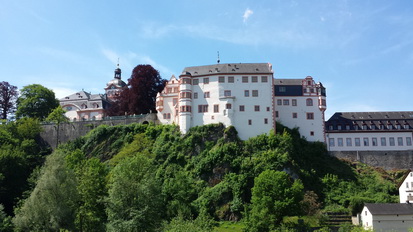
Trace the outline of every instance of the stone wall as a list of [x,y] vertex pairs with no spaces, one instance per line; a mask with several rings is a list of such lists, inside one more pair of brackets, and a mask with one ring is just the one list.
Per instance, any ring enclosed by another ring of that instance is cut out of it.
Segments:
[[330,151],[329,154],[338,158],[348,159],[348,160],[361,162],[371,166],[380,167],[388,170],[395,169],[413,169],[413,150],[408,150],[404,151],[340,151]]
[[[160,124],[155,113],[150,114],[131,116],[108,117],[102,120],[76,121],[78,122],[63,123],[59,127],[59,139],[60,143],[64,143],[77,138],[85,135],[91,130],[101,125],[107,125],[111,126],[120,125],[124,125],[132,123],[151,123]],[[55,148],[57,143],[57,125],[53,124],[42,124],[43,130],[40,135],[43,141],[49,145],[50,147]]]

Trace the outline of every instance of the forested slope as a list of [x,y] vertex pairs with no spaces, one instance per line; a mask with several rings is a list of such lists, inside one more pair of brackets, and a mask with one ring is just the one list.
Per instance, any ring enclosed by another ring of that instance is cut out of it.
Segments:
[[34,230],[44,230],[57,231],[61,229],[80,231],[178,231],[180,227],[185,226],[197,231],[209,231],[215,222],[224,220],[245,221],[247,231],[265,231],[274,230],[281,225],[284,216],[317,215],[322,210],[356,213],[364,202],[397,202],[397,184],[405,171],[388,172],[358,164],[341,161],[328,155],[324,144],[308,142],[300,137],[297,130],[290,130],[277,124],[277,133],[272,132],[243,141],[239,140],[235,128],[218,124],[192,128],[185,136],[181,134],[178,127],[169,125],[152,125],[132,124],[123,126],[100,126],[85,136],[61,146],[49,156],[39,174],[33,176],[35,185],[26,199],[16,206],[16,216],[12,219],[16,229],[21,231]]

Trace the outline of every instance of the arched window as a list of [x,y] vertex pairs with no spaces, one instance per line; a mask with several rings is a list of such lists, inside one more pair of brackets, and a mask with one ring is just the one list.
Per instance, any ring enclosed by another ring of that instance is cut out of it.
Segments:
[[82,104],[81,107],[82,109],[86,109],[87,107],[87,105],[86,104]]
[[306,105],[309,106],[313,106],[313,100],[311,98],[307,98],[309,99],[306,99]]

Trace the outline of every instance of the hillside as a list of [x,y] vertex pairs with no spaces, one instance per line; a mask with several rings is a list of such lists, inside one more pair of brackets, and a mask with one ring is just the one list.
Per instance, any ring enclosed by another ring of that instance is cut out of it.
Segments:
[[56,230],[60,229],[94,231],[127,231],[137,227],[147,231],[181,231],[176,228],[183,225],[208,231],[216,221],[244,221],[248,231],[264,231],[274,229],[280,225],[284,216],[318,215],[321,210],[357,213],[364,202],[397,202],[397,184],[405,171],[388,172],[356,163],[344,162],[328,155],[323,143],[309,143],[296,132],[277,124],[277,132],[258,136],[245,141],[239,140],[234,127],[225,128],[222,124],[209,125],[191,128],[188,134],[182,136],[176,126],[131,124],[122,126],[101,126],[93,130],[85,136],[63,145],[48,157],[42,169],[35,179],[36,184],[29,196],[19,207],[13,221],[19,230]]

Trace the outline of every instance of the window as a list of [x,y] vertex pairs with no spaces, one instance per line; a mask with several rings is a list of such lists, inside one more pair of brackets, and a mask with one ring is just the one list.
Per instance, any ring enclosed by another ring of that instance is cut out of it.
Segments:
[[289,99],[284,99],[283,101],[283,105],[289,105]]
[[180,98],[191,98],[191,95],[193,95],[189,92],[181,92],[180,96],[182,97]]
[[377,140],[377,138],[372,138],[372,146],[377,146],[378,145]]
[[295,112],[292,113],[292,118],[297,118],[297,113]]
[[297,106],[297,100],[296,99],[292,99],[292,106]]
[[228,79],[228,83],[234,83],[234,77],[233,76],[229,76]]
[[204,98],[210,98],[210,92],[204,92]]
[[337,141],[338,146],[341,147],[343,146],[343,138],[338,138]]
[[218,113],[219,111],[219,106],[220,105],[216,104],[214,106],[214,113]]
[[395,141],[394,137],[390,137],[389,140],[390,147],[391,146],[395,146]]
[[352,139],[350,138],[346,138],[346,146],[351,147],[352,145]]
[[286,92],[286,87],[282,86],[279,87],[279,92]]
[[279,118],[277,117],[279,117],[279,112],[277,111],[275,111],[275,117]]
[[167,88],[167,93],[172,93],[172,88]]
[[261,82],[263,83],[267,83],[268,81],[268,77],[266,76],[261,76]]
[[205,84],[209,84],[209,78],[203,78],[203,83]]
[[314,136],[315,132],[314,134],[314,131],[310,131],[310,136]]
[[248,83],[248,76],[243,76],[242,79],[242,83]]
[[86,104],[82,104],[81,107],[82,109],[86,109],[87,107],[87,105]]
[[250,118],[248,121],[248,125],[252,125],[252,120]]
[[337,128],[337,130],[341,130],[342,129],[341,125],[338,125]]
[[350,130],[350,125],[347,125],[345,126],[346,130]]
[[191,79],[187,78],[183,78],[182,81],[183,84],[191,84]]
[[404,127],[404,129],[409,129],[409,125],[407,124],[405,124]]
[[226,103],[226,109],[232,109],[232,104],[228,103],[227,105]]
[[406,144],[407,146],[411,146],[412,145],[412,141],[411,137],[406,137]]
[[255,105],[254,107],[254,111],[259,112],[260,110],[260,106],[259,105]]
[[309,106],[313,106],[313,100],[309,98],[306,100],[306,105]]
[[363,138],[363,142],[364,146],[369,146],[369,139],[367,138]]
[[329,138],[329,145],[330,147],[334,147],[335,146],[335,142],[334,138]]
[[264,118],[264,124],[268,124],[268,118]]
[[208,112],[208,105],[198,105],[198,111],[199,113],[203,113]]
[[252,90],[252,97],[258,97],[258,90]]
[[270,107],[266,107],[267,112],[271,111],[270,110]]
[[307,119],[309,120],[313,120],[314,118],[314,113],[307,113]]
[[397,139],[398,143],[398,146],[403,146],[403,138],[402,137],[398,137]]
[[381,146],[386,146],[386,138],[385,137],[381,137]]
[[174,93],[180,92],[179,91],[178,87],[174,87],[173,90]]
[[180,108],[181,112],[191,112],[191,106],[184,105],[186,106],[181,106]]
[[225,90],[224,92],[224,96],[228,97],[231,96],[231,90]]
[[244,105],[240,105],[239,107],[239,111],[242,112],[246,111],[245,110],[245,106]]
[[219,83],[225,83],[225,77],[223,76],[219,76]]
[[196,92],[194,92],[194,99],[198,99],[198,93]]
[[244,95],[245,97],[249,97],[249,90],[244,90]]
[[251,82],[254,83],[258,82],[258,77],[256,76],[252,76],[251,78]]
[[193,85],[198,85],[199,83],[199,79],[193,79]]
[[355,138],[355,146],[360,146],[360,138]]
[[277,99],[277,105],[282,105],[282,100],[281,99]]

